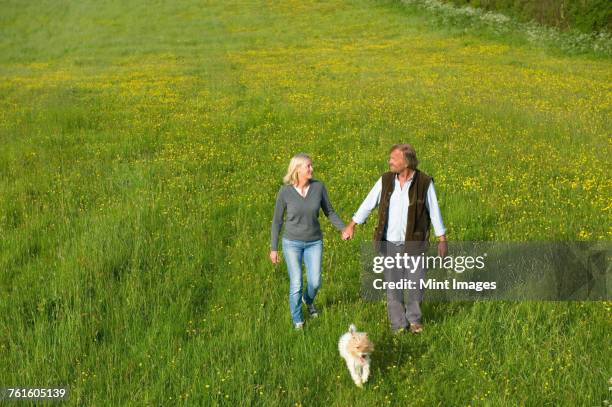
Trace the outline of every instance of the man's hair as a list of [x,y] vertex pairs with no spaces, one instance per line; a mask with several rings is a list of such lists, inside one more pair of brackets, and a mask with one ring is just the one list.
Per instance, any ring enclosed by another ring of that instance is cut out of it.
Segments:
[[402,152],[406,161],[408,168],[415,170],[417,169],[419,162],[417,158],[415,149],[409,144],[394,144],[389,151],[389,153],[398,150]]

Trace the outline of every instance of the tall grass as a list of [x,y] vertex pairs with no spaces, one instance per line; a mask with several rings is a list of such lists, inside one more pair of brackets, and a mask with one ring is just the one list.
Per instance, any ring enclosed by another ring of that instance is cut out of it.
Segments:
[[[547,48],[548,52],[571,54],[584,54],[599,55],[609,58],[612,54],[612,34],[604,27],[581,30],[567,27],[563,30],[556,26],[546,25],[529,18],[517,18],[515,9],[525,5],[526,9],[521,12],[530,15],[537,12],[529,7],[549,9],[553,7],[546,2],[519,2],[515,5],[491,4],[487,1],[483,9],[475,7],[479,3],[460,6],[465,1],[459,0],[447,2],[435,0],[401,0],[414,12],[421,10],[426,10],[428,21],[435,27],[451,31],[467,32],[477,33],[491,39],[500,40],[516,44],[529,43],[539,47]],[[577,7],[585,7],[591,10],[600,10],[606,13],[608,8],[601,4],[591,8],[583,4]],[[511,17],[499,11],[515,10],[515,13],[510,12]],[[575,17],[582,16],[583,12],[575,11]]]
[[580,30],[586,33],[603,31],[604,30],[609,32],[612,28],[612,10],[606,0],[585,0],[581,1],[551,0],[532,1],[524,0],[450,0],[450,2],[460,5],[468,5],[485,9],[491,11],[501,11],[509,13],[525,21],[534,20],[539,23],[552,26],[566,30],[570,28]]

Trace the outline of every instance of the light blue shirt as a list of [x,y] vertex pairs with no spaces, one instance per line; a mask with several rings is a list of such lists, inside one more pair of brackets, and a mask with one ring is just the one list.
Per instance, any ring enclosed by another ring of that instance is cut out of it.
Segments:
[[[408,193],[412,180],[412,176],[401,188],[398,176],[396,174],[394,182],[394,189],[390,199],[387,226],[385,240],[392,242],[401,242],[405,241],[405,234],[408,218],[409,195]],[[362,224],[366,221],[372,210],[378,206],[380,202],[382,187],[382,177],[380,177],[359,208],[352,218],[355,223]],[[428,188],[425,204],[429,211],[431,222],[433,226],[435,237],[445,235],[446,231],[442,219],[433,182],[431,182]]]

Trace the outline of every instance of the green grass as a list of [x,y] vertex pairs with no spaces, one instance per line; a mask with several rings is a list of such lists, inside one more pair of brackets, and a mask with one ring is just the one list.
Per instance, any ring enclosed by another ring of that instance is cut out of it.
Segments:
[[[131,2],[0,2],[0,386],[69,386],[71,405],[507,405],[599,405],[609,398],[611,303],[426,303],[424,310],[425,334],[393,339],[388,329],[384,303],[363,302],[359,295],[359,245],[371,237],[374,221],[358,230],[355,240],[345,243],[324,219],[325,245],[323,287],[317,300],[323,314],[301,333],[292,332],[287,300],[288,279],[285,264],[275,268],[268,261],[270,225],[274,199],[290,157],[301,150],[312,154],[317,178],[325,181],[335,208],[346,221],[385,168],[388,146],[401,140],[415,145],[424,170],[434,176],[445,223],[451,240],[610,240],[611,66],[609,58],[564,55],[502,38],[494,40],[473,30],[463,33],[432,25],[428,15],[395,2]],[[354,387],[336,349],[336,341],[352,321],[370,333],[376,346],[371,381],[363,391]]]

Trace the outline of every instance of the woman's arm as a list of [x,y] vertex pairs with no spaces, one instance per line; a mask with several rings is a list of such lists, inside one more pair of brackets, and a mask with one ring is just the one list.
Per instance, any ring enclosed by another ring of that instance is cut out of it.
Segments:
[[286,203],[283,196],[283,190],[282,186],[277,195],[273,217],[272,221],[271,232],[271,251],[277,251],[279,237],[283,222],[284,213],[286,209]]
[[335,227],[341,232],[342,232],[345,227],[344,223],[337,214],[334,210],[329,198],[325,185],[322,185],[322,192],[321,207],[324,213]]

